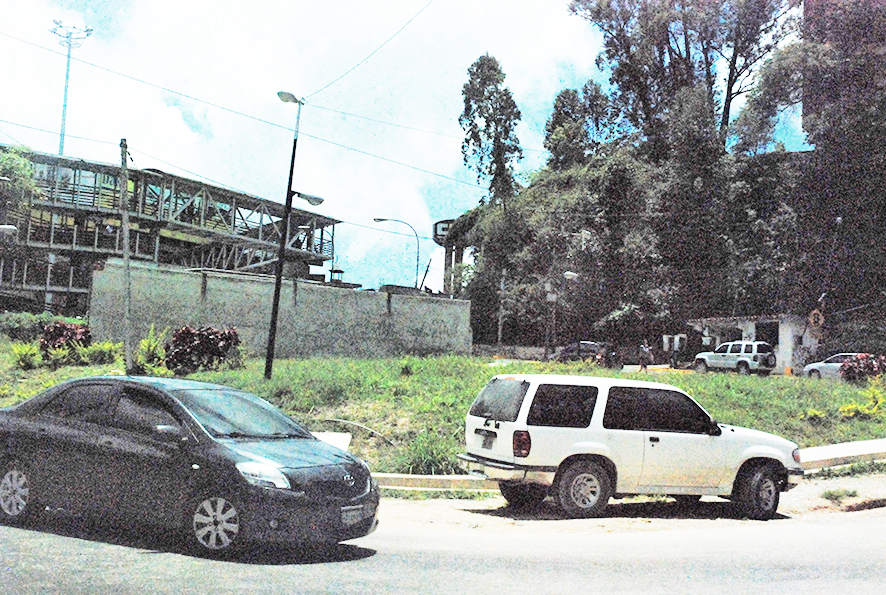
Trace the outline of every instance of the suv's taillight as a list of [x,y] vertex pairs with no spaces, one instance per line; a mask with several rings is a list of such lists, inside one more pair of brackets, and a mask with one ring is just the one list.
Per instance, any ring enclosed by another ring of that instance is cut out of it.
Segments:
[[528,431],[515,431],[513,434],[513,453],[514,457],[524,458],[529,455],[531,448],[531,439]]

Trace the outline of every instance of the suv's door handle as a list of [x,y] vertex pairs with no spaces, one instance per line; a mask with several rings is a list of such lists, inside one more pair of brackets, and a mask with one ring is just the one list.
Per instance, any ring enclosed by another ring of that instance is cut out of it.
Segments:
[[651,436],[650,438],[649,436],[649,441],[654,443],[658,443],[660,441],[659,437],[655,436]]

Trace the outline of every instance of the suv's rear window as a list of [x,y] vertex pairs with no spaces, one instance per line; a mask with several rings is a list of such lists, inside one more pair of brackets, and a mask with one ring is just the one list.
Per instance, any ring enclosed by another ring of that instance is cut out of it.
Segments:
[[476,398],[469,412],[469,415],[499,421],[516,421],[524,398],[529,387],[529,383],[511,378],[493,378],[484,388]]
[[597,387],[589,386],[559,385],[549,385],[543,384],[538,386],[528,414],[527,425],[538,426],[587,428],[590,424],[598,391]]
[[770,353],[773,351],[772,346],[766,343],[760,343],[758,344],[757,345],[757,353]]

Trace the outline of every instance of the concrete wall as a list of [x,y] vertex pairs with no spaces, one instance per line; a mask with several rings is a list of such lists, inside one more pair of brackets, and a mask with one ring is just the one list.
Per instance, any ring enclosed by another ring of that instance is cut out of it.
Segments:
[[[470,301],[354,290],[299,281],[283,280],[275,350],[276,357],[306,357],[320,355],[365,356],[384,356],[408,353],[421,355],[451,353],[468,355],[471,351]],[[132,303],[132,323],[135,340],[143,338],[153,322],[157,330],[178,328],[185,325],[237,329],[244,350],[250,355],[265,356],[274,284],[272,277],[248,277],[222,272],[191,272],[133,262],[131,266]],[[96,340],[123,341],[123,267],[121,261],[109,260],[102,271],[94,271],[88,323]]]

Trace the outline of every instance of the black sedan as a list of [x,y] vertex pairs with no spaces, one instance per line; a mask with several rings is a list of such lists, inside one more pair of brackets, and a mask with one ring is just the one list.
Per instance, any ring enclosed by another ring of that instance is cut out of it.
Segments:
[[100,517],[129,528],[146,524],[183,530],[190,543],[205,551],[227,550],[253,542],[312,543],[330,544],[367,535],[377,527],[378,488],[366,464],[349,454],[314,438],[306,429],[257,396],[228,387],[178,379],[115,376],[80,379],[60,384],[18,405],[0,410],[0,520],[13,524],[50,508]]

